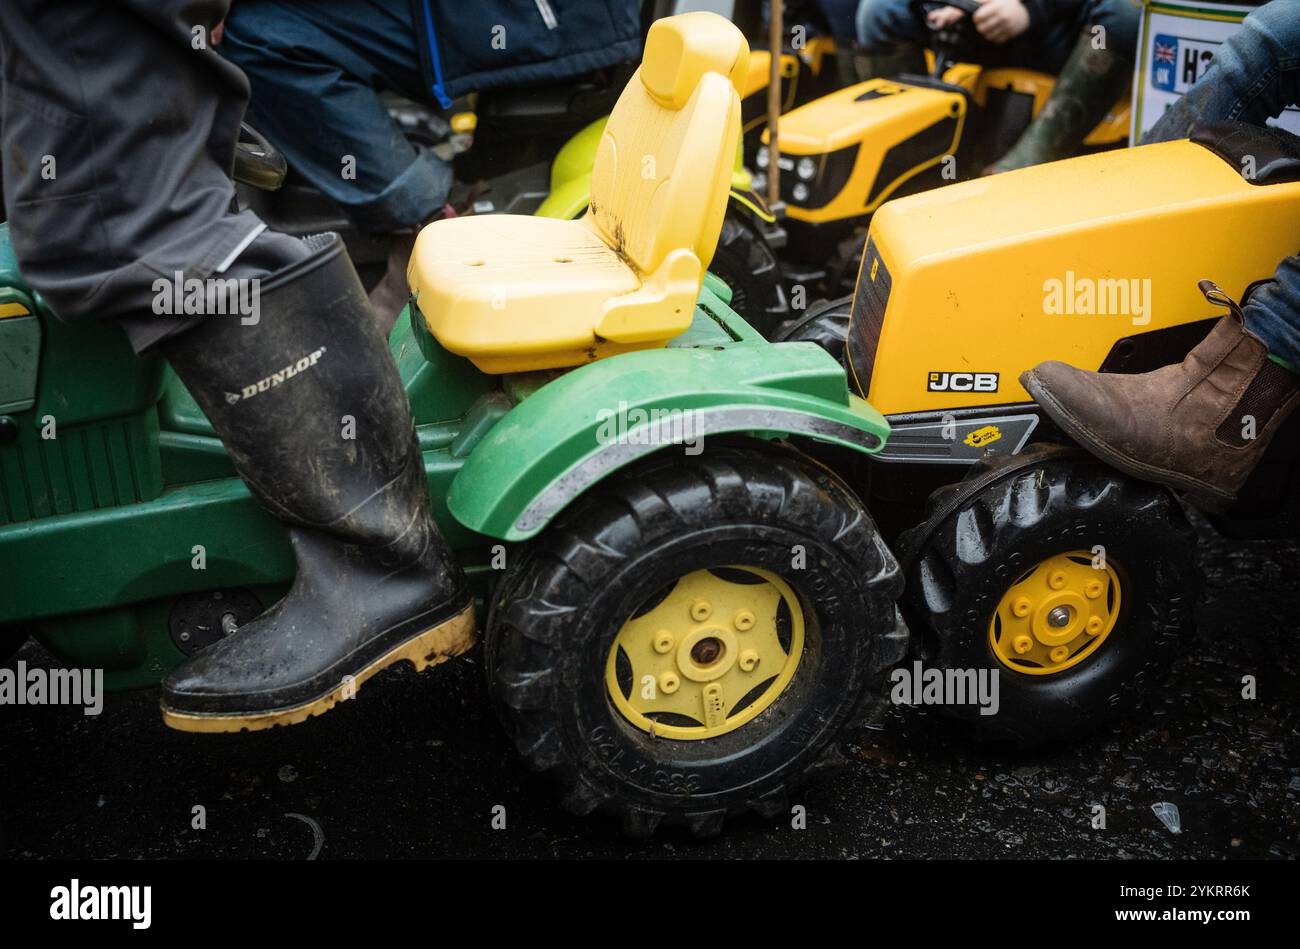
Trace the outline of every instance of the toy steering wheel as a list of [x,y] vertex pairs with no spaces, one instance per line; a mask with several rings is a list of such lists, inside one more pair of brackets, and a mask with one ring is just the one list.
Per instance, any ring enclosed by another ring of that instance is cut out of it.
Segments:
[[929,28],[933,30],[929,25],[928,13],[945,6],[950,6],[961,10],[967,14],[959,23],[970,23],[970,17],[979,9],[980,3],[976,0],[909,0],[908,6],[914,15]]
[[[968,41],[973,32],[973,16],[980,6],[979,0],[908,0],[908,7],[913,14],[930,32],[930,45],[934,52],[934,65],[931,76],[939,80],[950,64],[956,61],[956,51]],[[937,28],[931,26],[928,16],[929,12],[946,6],[954,7],[967,14],[948,27]]]

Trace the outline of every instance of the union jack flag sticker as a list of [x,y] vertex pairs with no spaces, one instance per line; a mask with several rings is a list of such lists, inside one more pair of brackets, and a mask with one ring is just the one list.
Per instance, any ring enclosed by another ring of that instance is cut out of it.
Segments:
[[1152,83],[1155,88],[1166,91],[1175,91],[1176,81],[1176,67],[1178,47],[1178,38],[1157,34],[1154,38],[1152,57]]

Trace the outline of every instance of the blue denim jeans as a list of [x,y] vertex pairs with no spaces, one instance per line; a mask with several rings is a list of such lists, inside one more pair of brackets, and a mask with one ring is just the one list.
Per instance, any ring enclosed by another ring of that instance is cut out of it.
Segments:
[[411,142],[390,116],[379,92],[388,88],[416,101],[427,100],[410,0],[362,0],[340,4],[322,4],[308,0],[238,0],[232,5],[219,51],[247,74],[252,89],[251,122],[281,150],[295,170],[340,205],[360,229],[379,234],[400,232],[418,227],[444,205],[452,184],[452,169],[427,148]]
[[[1194,123],[1235,120],[1260,124],[1280,114],[1286,105],[1300,101],[1300,0],[1273,0],[1247,16],[1242,25],[1219,49],[1209,69],[1196,85],[1162,116],[1142,140],[1146,143],[1186,138]],[[1300,256],[1282,259],[1271,281],[1256,290],[1244,308],[1247,328],[1265,343],[1270,353],[1294,367],[1300,367]]]

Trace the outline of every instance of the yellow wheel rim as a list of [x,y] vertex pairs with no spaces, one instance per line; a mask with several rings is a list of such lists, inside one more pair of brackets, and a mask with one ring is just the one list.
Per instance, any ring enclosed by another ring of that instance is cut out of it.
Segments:
[[1114,628],[1121,602],[1121,582],[1110,564],[1093,567],[1093,555],[1086,551],[1073,551],[1052,556],[1021,576],[1004,594],[989,624],[989,644],[995,656],[1005,667],[1030,675],[1055,675],[1084,661],[1098,649]]
[[654,607],[626,622],[615,638],[606,663],[606,684],[611,701],[628,722],[638,729],[662,738],[690,740],[713,738],[741,727],[773,704],[792,680],[803,652],[805,627],[803,611],[793,590],[777,574],[751,567],[732,566],[683,575]]

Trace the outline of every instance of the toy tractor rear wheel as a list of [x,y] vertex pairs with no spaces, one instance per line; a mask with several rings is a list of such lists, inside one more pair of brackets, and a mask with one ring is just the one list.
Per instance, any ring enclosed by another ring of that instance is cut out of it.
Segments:
[[755,329],[770,339],[778,327],[790,314],[786,293],[780,278],[780,268],[775,252],[755,226],[733,208],[728,210],[709,269],[729,286],[732,293],[731,308],[744,317]]
[[904,607],[925,667],[998,672],[998,710],[984,715],[976,704],[944,705],[943,710],[963,721],[977,739],[1008,740],[1025,749],[1077,737],[1138,706],[1145,692],[1160,680],[1192,631],[1198,578],[1193,557],[1195,536],[1173,496],[1166,489],[1130,478],[1080,452],[1042,445],[1016,457],[981,464],[964,483],[943,488],[932,497],[930,518],[899,539],[908,579]]
[[659,824],[685,824],[700,837],[717,833],[727,817],[751,810],[770,818],[789,811],[791,791],[824,754],[868,690],[882,691],[886,672],[906,651],[906,634],[894,603],[902,577],[861,503],[839,479],[795,454],[725,447],[699,457],[663,456],[614,477],[585,496],[518,555],[493,597],[485,641],[491,694],[525,762],[561,785],[566,807],[579,814],[601,811],[620,816],[626,833],[648,837]]
[[850,294],[854,292],[860,266],[865,252],[867,233],[866,229],[859,229],[843,241],[839,243],[827,263],[827,270],[822,289],[826,293],[831,295]]

